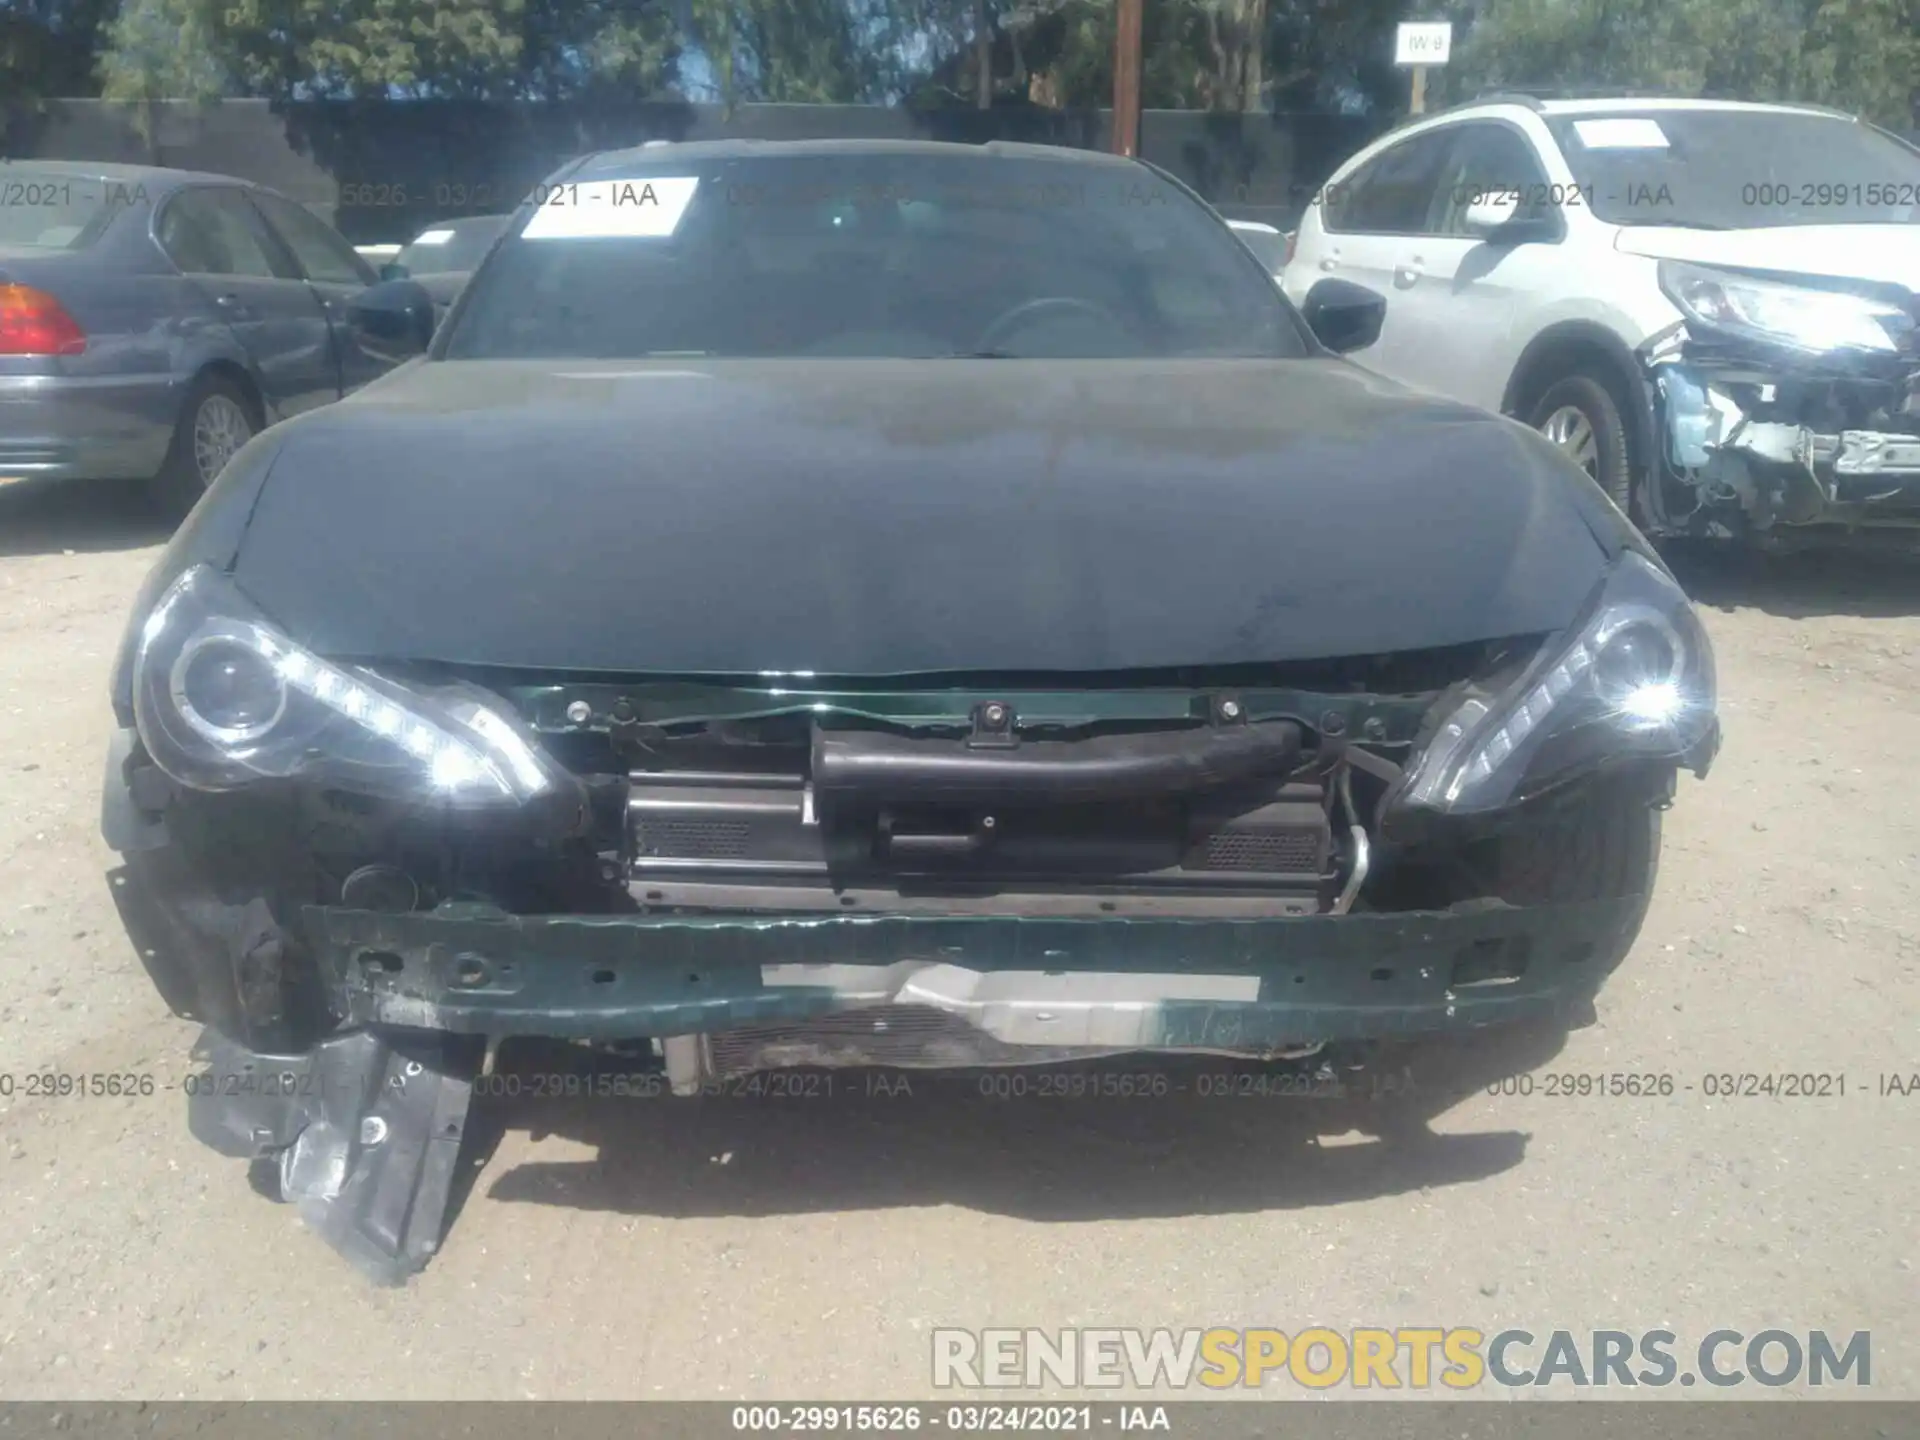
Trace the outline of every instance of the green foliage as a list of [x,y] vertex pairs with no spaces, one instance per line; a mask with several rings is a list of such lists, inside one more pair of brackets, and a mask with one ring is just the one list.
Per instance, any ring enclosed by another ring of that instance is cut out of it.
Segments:
[[99,71],[102,98],[126,102],[149,102],[164,99],[214,100],[232,92],[233,80],[225,65],[215,0],[126,0],[109,28]]
[[[726,101],[974,103],[979,65],[976,32],[985,16],[993,95],[1059,106],[1103,105],[1111,99],[1115,0],[748,0],[0,0],[0,100],[17,107],[47,96],[100,94],[133,102],[216,96],[558,98],[602,91],[657,98],[684,94],[693,51]],[[1147,105],[1234,110],[1325,107],[1337,98],[1401,104],[1407,77],[1388,66],[1392,25],[1403,18],[1452,18],[1456,23],[1455,63],[1430,76],[1432,102],[1517,84],[1628,88],[1674,94],[1810,100],[1859,111],[1896,129],[1913,129],[1920,92],[1920,0],[1433,0],[1145,0],[1143,98]]]
[[477,98],[508,92],[516,83],[524,47],[525,0],[214,0],[225,5],[219,39],[229,53],[229,63],[249,91],[276,97],[304,94],[342,98],[424,93]]
[[1486,89],[1530,85],[1622,88],[1660,94],[1821,103],[1852,111],[1897,129],[1911,129],[1920,92],[1920,0],[1484,0],[1445,74],[1448,94],[1460,98]]
[[0,0],[0,139],[6,135],[10,113],[18,118],[35,111],[50,98],[97,95],[99,86],[95,74],[96,59],[120,0]]
[[634,4],[629,0],[542,0],[535,4],[519,6],[519,50],[512,70],[495,76],[489,92],[552,98],[611,91],[650,96],[672,93],[682,40],[670,9],[663,3]]
[[1270,52],[1269,88],[1277,107],[1306,110],[1331,107],[1337,100],[1348,99],[1390,111],[1404,103],[1406,76],[1391,65],[1395,25],[1418,14],[1403,0],[1275,0],[1269,38]]
[[[1040,89],[1047,102],[1059,106],[1102,106],[1111,104],[1116,36],[1113,0],[1058,0],[1050,5],[1030,6],[1013,20],[1021,39],[1021,62],[1028,72],[1045,77]],[[1195,50],[1194,6],[1187,0],[1145,0],[1142,19],[1142,98],[1148,107],[1196,105],[1200,103]]]
[[884,72],[881,45],[889,17],[875,8],[847,0],[691,0],[692,36],[709,57],[722,99],[727,103],[852,103],[879,98]]

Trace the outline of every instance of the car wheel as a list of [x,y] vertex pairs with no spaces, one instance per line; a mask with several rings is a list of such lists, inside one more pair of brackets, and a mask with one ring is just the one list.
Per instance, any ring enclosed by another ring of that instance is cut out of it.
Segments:
[[1617,402],[1605,385],[1589,375],[1574,374],[1547,388],[1536,405],[1530,423],[1584,470],[1630,518],[1635,518],[1634,487],[1626,427]]
[[171,514],[184,514],[208,488],[234,453],[250,439],[258,428],[248,395],[233,380],[209,374],[196,381],[182,407],[168,455],[155,482],[156,499]]
[[1370,907],[1384,910],[1435,909],[1501,903],[1522,907],[1632,898],[1604,952],[1590,958],[1597,980],[1626,954],[1638,932],[1657,876],[1662,817],[1657,794],[1642,784],[1605,778],[1535,803],[1510,829],[1466,843],[1439,842],[1410,849],[1384,871]]
[[282,1165],[282,1151],[276,1151],[267,1155],[254,1158],[249,1163],[247,1175],[249,1186],[258,1194],[275,1203],[290,1203],[284,1188]]
[[1639,936],[1658,873],[1662,814],[1645,791],[1614,782],[1597,782],[1552,804],[1530,822],[1488,842],[1480,871],[1484,884],[1477,888],[1497,899],[1517,906],[1567,904],[1632,897],[1637,901],[1601,949],[1584,963],[1594,971],[1596,982],[1621,962]]
[[1547,809],[1535,819],[1493,842],[1492,888],[1496,897],[1514,904],[1554,904],[1649,894],[1657,873],[1662,815],[1643,790],[1601,781]]

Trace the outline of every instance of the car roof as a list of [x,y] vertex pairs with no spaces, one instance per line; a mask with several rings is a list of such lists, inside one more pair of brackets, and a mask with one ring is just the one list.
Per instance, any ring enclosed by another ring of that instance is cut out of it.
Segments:
[[1742,101],[1678,97],[1643,97],[1630,94],[1552,98],[1517,91],[1486,94],[1437,111],[1405,118],[1395,130],[1404,131],[1439,120],[1456,120],[1490,112],[1522,110],[1545,118],[1686,112],[1785,113],[1853,121],[1857,118],[1847,112],[1813,104]]
[[81,160],[13,158],[0,160],[0,166],[11,166],[37,173],[98,180],[170,190],[186,184],[215,183],[259,189],[254,183],[232,176],[167,167]]
[[1704,99],[1623,97],[1619,98],[1588,98],[1541,101],[1539,109],[1543,115],[1588,115],[1617,112],[1690,111],[1725,111],[1755,113],[1792,113],[1844,119],[1853,118],[1840,111],[1813,105]]
[[821,139],[782,141],[730,139],[662,144],[657,142],[589,155],[566,172],[569,179],[611,178],[633,164],[644,163],[650,167],[736,158],[792,158],[835,155],[988,157],[1051,161],[1068,165],[1101,166],[1115,169],[1137,167],[1138,161],[1106,152],[1059,146],[1000,141],[978,144],[915,140]]
[[1706,99],[1620,96],[1582,96],[1577,98],[1545,99],[1523,92],[1489,94],[1435,111],[1406,117],[1340,163],[1335,173],[1343,173],[1395,143],[1417,134],[1481,117],[1510,116],[1517,111],[1548,119],[1688,112],[1723,112],[1792,114],[1859,123],[1856,116],[1817,105]]

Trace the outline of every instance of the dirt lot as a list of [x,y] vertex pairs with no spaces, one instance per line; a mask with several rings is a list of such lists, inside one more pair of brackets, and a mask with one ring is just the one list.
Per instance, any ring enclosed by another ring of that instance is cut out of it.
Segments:
[[[1367,1141],[1328,1108],[1300,1100],[990,1101],[966,1085],[778,1104],[739,1099],[490,1106],[497,1146],[477,1145],[472,1188],[440,1258],[406,1290],[377,1291],[186,1133],[181,1082],[194,1029],[166,1014],[118,927],[101,877],[109,858],[96,829],[109,657],[132,592],[162,538],[99,495],[15,488],[0,499],[0,1071],[153,1074],[157,1092],[144,1100],[0,1098],[0,1393],[8,1397],[878,1398],[925,1394],[932,1326],[1449,1325],[1646,1329],[1872,1329],[1874,1395],[1920,1398],[1920,1233],[1911,1208],[1920,1159],[1920,1099],[1878,1095],[1878,1076],[1920,1072],[1920,841],[1913,759],[1920,732],[1920,566],[1805,559],[1764,570],[1695,562],[1684,576],[1706,602],[1719,653],[1727,745],[1709,783],[1682,782],[1656,903],[1638,949],[1601,997],[1597,1022],[1566,1037],[1552,1070],[1670,1072],[1683,1088],[1667,1099],[1491,1097],[1472,1063],[1424,1140]],[[1708,1072],[1838,1072],[1849,1077],[1845,1099],[1709,1099],[1700,1090]],[[1551,1043],[1530,1057],[1509,1042],[1504,1068],[1549,1063]]]

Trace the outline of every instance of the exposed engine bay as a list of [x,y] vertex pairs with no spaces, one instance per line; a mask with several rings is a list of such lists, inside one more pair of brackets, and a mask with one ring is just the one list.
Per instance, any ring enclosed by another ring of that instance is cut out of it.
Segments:
[[[1788,338],[1758,334],[1750,325],[1718,325],[1697,315],[1650,340],[1640,351],[1655,391],[1662,444],[1661,481],[1648,487],[1647,507],[1653,533],[1746,537],[1776,549],[1828,535],[1866,532],[1901,543],[1920,542],[1920,300],[1889,287],[1830,282],[1826,300],[1859,308],[1835,313],[1850,327]],[[1748,296],[1784,307],[1815,296],[1808,277],[1720,276],[1719,272],[1684,271],[1668,288],[1690,314],[1715,302],[1730,316]]]
[[[1348,762],[1335,744],[1304,754],[1302,726],[1288,720],[1248,726],[1239,701],[1216,697],[1211,726],[1022,742],[1011,703],[981,703],[966,739],[916,739],[885,731],[812,731],[805,772],[642,770],[629,775],[628,875],[637,900],[651,908],[804,914],[810,912],[1077,917],[1245,917],[1341,913],[1352,905],[1369,868],[1367,834],[1354,809]],[[855,1008],[801,1026],[765,1027],[661,1042],[666,1071],[676,1090],[688,1094],[706,1079],[789,1065],[939,1067],[1050,1063],[1155,1047],[1149,1030],[1103,1005],[1080,1011],[1074,979],[1059,975],[1043,1005],[1000,997],[995,977],[929,960],[843,966],[834,983]],[[1315,1052],[1320,1046],[1216,1044],[1214,1051],[1267,1058]],[[1141,975],[1136,997],[1142,1007],[1165,997],[1165,983]]]
[[[753,985],[811,987],[803,1021],[871,1008],[867,1044],[836,1017],[818,1042],[786,1023],[775,1044],[748,1046],[666,1036],[654,1043],[680,1090],[737,1065],[916,1063],[916,1033],[931,1065],[1037,1063],[1126,1050],[1191,1048],[1268,1057],[1312,1049],[1318,1035],[1166,1034],[1157,1017],[1167,1004],[1246,998],[1258,985],[1176,974],[1227,964],[1236,923],[1346,915],[1362,897],[1382,912],[1428,903],[1417,857],[1432,848],[1387,843],[1379,813],[1452,676],[1504,685],[1541,643],[1532,636],[1448,652],[1358,659],[1296,677],[1314,689],[1245,685],[1102,692],[782,693],[780,688],[572,683],[487,690],[520,713],[544,767],[538,799],[502,810],[445,809],[328,784],[284,783],[209,793],[177,786],[135,746],[120,756],[127,812],[109,828],[116,845],[172,872],[165,887],[202,894],[207,904],[169,906],[150,965],[170,1002],[260,1050],[301,1048],[345,1022],[460,1030],[496,1044],[519,1034],[554,1034],[552,1011],[578,1009],[578,997],[533,995],[546,971],[502,959],[503,938],[541,921],[582,927],[548,948],[577,950],[596,916],[645,924],[737,923],[763,938],[786,926],[788,957],[753,975]],[[1171,925],[1167,973],[1047,979],[1049,949],[1009,963],[1050,1002],[1011,1004],[959,948],[806,943],[806,918],[872,917],[874,924]],[[655,976],[630,958],[588,966],[587,1000]],[[477,687],[426,674],[403,677],[412,691],[468,699]],[[582,1041],[660,1034],[655,1024],[607,1019]],[[721,1008],[694,1027],[704,1036],[759,1017],[753,1008]],[[399,932],[417,916],[437,938],[410,946]],[[1501,978],[1484,948],[1465,984]],[[464,951],[442,927],[471,924],[481,942]],[[182,923],[217,922],[214,933],[181,938]],[[166,844],[142,831],[165,815]]]
[[[677,1090],[691,1090],[730,1053],[739,1064],[872,1063],[840,1028],[834,1048],[690,1049],[696,1038],[745,1024],[881,1007],[964,1021],[964,1038],[928,1035],[940,1065],[1030,1063],[1122,1050],[1201,1049],[1258,1056],[1296,1053],[1323,1040],[1313,1019],[1276,1020],[1275,1034],[1169,1028],[1170,1006],[1253,1002],[1262,982],[1230,973],[1271,954],[1260,926],[1499,898],[1498,883],[1474,875],[1479,848],[1538,821],[1527,791],[1621,770],[1655,804],[1672,788],[1671,718],[1696,713],[1675,685],[1705,654],[1637,600],[1590,620],[1604,656],[1577,642],[1556,665],[1542,635],[1196,682],[1058,691],[961,687],[904,692],[672,682],[515,683],[512,677],[427,670],[337,671],[298,660],[293,698],[247,702],[251,645],[216,627],[180,650],[174,692],[143,691],[144,740],[126,736],[109,796],[110,843],[171,872],[150,965],[173,1005],[260,1049],[299,1049],[344,1025],[398,1025],[468,1034],[494,1045],[524,1034],[602,1042],[654,1036]],[[441,784],[477,797],[436,803],[344,743],[319,757],[302,734],[343,712],[393,734]],[[708,928],[714,956],[768,952],[768,964],[728,978],[736,1001],[708,1003],[710,977],[662,958],[675,927]],[[289,749],[232,748],[202,707],[247,708],[289,733]],[[1520,974],[1490,944],[1420,975],[1444,986],[1508,982]],[[284,774],[304,765],[315,777],[234,785],[240,766]],[[1503,720],[1489,702],[1529,686],[1534,694]],[[1562,714],[1587,720],[1550,734],[1542,722],[1563,694]],[[968,943],[916,943],[972,919]],[[1156,926],[1152,969],[1127,955]],[[893,1064],[914,1063],[902,1031],[885,1048]],[[401,704],[444,718],[408,730]],[[212,789],[174,783],[206,766]],[[1518,749],[1538,763],[1495,764]]]
[[111,883],[128,932],[170,1008],[205,1025],[189,1123],[380,1279],[402,1279],[431,1253],[475,1083],[500,1074],[502,1049],[533,1041],[660,1078],[662,1094],[699,1096],[711,1082],[801,1066],[960,1070],[1163,1053],[1326,1068],[1384,1037],[1561,1015],[1590,996],[1625,955],[1646,911],[1663,809],[1681,765],[1703,774],[1718,743],[1711,650],[1672,578],[1637,552],[1622,557],[1566,631],[1293,664],[1089,677],[830,682],[802,674],[715,679],[536,674],[422,663],[370,666],[319,657],[262,621],[218,573],[196,569],[177,581],[142,636],[132,710],[109,758],[102,829],[126,861]]
[[815,732],[808,773],[641,771],[629,775],[630,875],[647,904],[799,912],[881,905],[892,911],[935,908],[945,913],[1152,914],[1312,913],[1324,909],[1335,885],[1331,788],[1324,777],[1295,779],[1303,760],[1299,727],[1283,722],[1242,729],[1229,748],[1214,733],[1117,735],[1080,742],[1017,742],[919,741],[883,732]]

